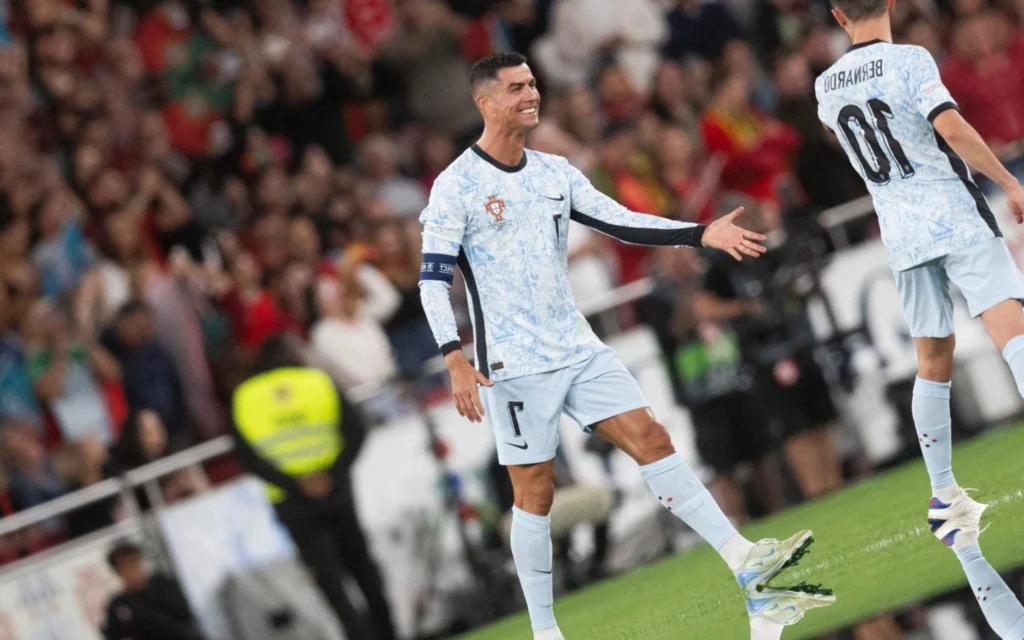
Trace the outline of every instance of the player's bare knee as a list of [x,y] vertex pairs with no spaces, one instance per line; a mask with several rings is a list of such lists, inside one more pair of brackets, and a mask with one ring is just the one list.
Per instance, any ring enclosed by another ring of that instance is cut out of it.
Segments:
[[947,382],[951,380],[954,360],[955,337],[951,336],[944,338],[920,338],[915,340],[918,360],[918,376],[923,379],[938,382]]
[[513,485],[515,506],[522,510],[537,515],[547,515],[550,511],[554,495],[554,482],[553,465],[547,464],[515,466],[509,468]]
[[638,464],[644,465],[659,461],[673,454],[675,450],[670,437],[665,427],[653,419],[642,428],[634,457]]
[[515,503],[518,508],[528,513],[544,516],[549,514],[553,503],[554,495],[554,482],[539,481],[519,490],[515,491]]

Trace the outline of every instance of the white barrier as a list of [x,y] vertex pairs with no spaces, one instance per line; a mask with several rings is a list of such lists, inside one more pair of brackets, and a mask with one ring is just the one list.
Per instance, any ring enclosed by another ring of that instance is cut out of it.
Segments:
[[105,621],[108,599],[120,589],[120,583],[106,563],[106,555],[113,542],[123,537],[138,537],[140,532],[136,523],[128,522],[91,535],[59,549],[42,554],[20,570],[5,573],[0,583],[0,640],[103,640],[98,628]]

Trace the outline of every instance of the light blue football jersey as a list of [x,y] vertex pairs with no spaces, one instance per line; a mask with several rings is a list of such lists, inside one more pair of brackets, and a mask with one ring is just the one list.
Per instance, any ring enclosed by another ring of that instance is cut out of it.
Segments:
[[837,136],[855,169],[863,177],[872,197],[892,270],[901,271],[1000,235],[993,214],[965,164],[931,125],[939,113],[958,107],[941,80],[935,62],[925,48],[876,40],[856,45],[815,81],[819,119]]
[[462,272],[468,290],[478,370],[497,381],[560,369],[584,361],[604,347],[574,304],[568,278],[568,232],[571,219],[629,243],[668,246],[699,246],[704,227],[632,212],[595,189],[586,177],[561,157],[526,149],[519,166],[505,166],[475,146],[463,153],[437,178],[420,220],[424,227],[420,286],[422,303],[436,339],[444,354],[461,347],[448,291],[457,266]]

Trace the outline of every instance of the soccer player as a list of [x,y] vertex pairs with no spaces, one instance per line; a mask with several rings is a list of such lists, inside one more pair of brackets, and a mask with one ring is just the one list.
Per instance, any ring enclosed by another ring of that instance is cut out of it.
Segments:
[[[553,497],[554,462],[560,416],[565,411],[586,430],[615,444],[633,458],[659,502],[712,544],[747,594],[753,639],[779,639],[784,626],[797,622],[806,610],[833,602],[831,591],[807,586],[774,590],[764,585],[781,571],[797,562],[814,538],[805,530],[784,541],[762,540],[755,544],[740,536],[694,473],[676,453],[666,430],[656,422],[638,385],[611,349],[600,342],[573,302],[567,275],[567,236],[572,219],[625,242],[650,245],[708,247],[727,252],[738,260],[760,256],[764,237],[734,225],[739,209],[705,227],[634,213],[597,191],[566,159],[525,149],[525,134],[538,125],[541,100],[525,56],[514,53],[499,53],[477,61],[471,72],[472,95],[486,122],[481,139],[438,176],[421,219],[424,226],[420,289],[423,305],[450,372],[455,404],[460,414],[477,423],[487,415],[495,438],[500,463],[508,468],[514,491],[511,549],[537,640],[564,640],[553,613],[552,560],[549,513]],[[462,351],[448,291],[457,267],[462,271],[469,295],[475,342],[475,368]]]
[[911,408],[933,491],[927,518],[936,536],[957,554],[989,624],[1003,638],[1024,638],[1024,609],[982,555],[978,542],[980,517],[986,506],[973,501],[957,484],[952,473],[949,396],[955,343],[950,282],[964,294],[971,314],[981,320],[1012,371],[1019,390],[1024,394],[1024,279],[1014,263],[987,202],[971,176],[968,164],[990,178],[1006,192],[1007,202],[1018,223],[1024,221],[1024,190],[962,116],[940,77],[935,63],[925,48],[893,44],[889,17],[895,0],[832,0],[834,17],[852,38],[853,47],[815,81],[819,118],[834,133],[870,191],[902,303],[917,350],[919,368]]

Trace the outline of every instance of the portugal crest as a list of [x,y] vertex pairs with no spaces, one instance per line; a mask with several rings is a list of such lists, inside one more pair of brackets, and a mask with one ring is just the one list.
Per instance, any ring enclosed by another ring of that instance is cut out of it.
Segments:
[[503,200],[492,194],[485,203],[485,207],[488,213],[493,217],[495,222],[500,222],[504,221],[503,215],[505,211],[505,205]]

